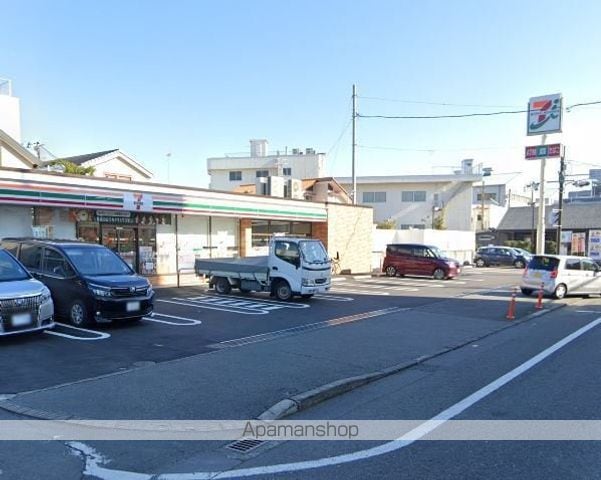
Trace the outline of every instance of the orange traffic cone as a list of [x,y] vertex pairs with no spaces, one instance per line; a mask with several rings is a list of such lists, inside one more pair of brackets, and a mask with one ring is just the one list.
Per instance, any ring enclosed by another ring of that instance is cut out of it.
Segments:
[[544,283],[541,283],[541,286],[538,292],[538,296],[537,301],[534,308],[538,310],[543,309],[543,305],[542,301],[544,290]]
[[506,319],[510,320],[514,320],[515,318],[515,313],[516,297],[517,287],[514,287],[506,316]]

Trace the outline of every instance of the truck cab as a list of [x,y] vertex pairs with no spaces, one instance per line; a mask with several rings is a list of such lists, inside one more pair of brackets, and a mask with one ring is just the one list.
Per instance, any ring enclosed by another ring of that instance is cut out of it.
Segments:
[[270,243],[268,262],[269,272],[273,288],[272,292],[279,298],[283,298],[296,294],[304,298],[309,298],[314,294],[319,292],[324,293],[331,287],[331,263],[323,244],[318,240],[278,237],[274,237]]

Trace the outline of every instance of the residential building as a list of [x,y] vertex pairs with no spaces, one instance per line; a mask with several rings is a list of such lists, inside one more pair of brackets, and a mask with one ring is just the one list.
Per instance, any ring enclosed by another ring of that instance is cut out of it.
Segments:
[[[378,223],[388,221],[393,222],[398,229],[423,229],[443,226],[450,230],[471,230],[473,184],[481,179],[481,175],[468,172],[445,175],[370,176],[357,176],[357,194],[358,204],[372,206],[374,210],[374,221]],[[338,182],[348,191],[352,191],[352,179],[348,177],[337,177]]]
[[[325,177],[323,178],[318,178],[298,180],[289,180],[288,183],[283,183],[283,195],[273,195],[273,192],[260,192],[267,195],[302,199],[319,202],[337,203],[346,204],[352,204],[352,200],[346,190],[332,177]],[[261,183],[242,185],[233,190],[235,193],[257,194],[257,187]]]
[[288,179],[299,179],[320,178],[325,176],[325,153],[317,153],[311,148],[302,149],[294,148],[270,153],[268,147],[268,141],[264,139],[250,140],[250,151],[248,155],[216,157],[207,159],[207,169],[210,176],[210,189],[224,191],[233,191],[242,185],[255,184],[257,178],[264,178],[272,176]]
[[[119,149],[113,149],[104,151],[56,159],[72,163],[82,167],[93,167],[93,172],[92,176],[102,178],[130,181],[141,182],[148,181],[152,179],[153,174],[142,165],[131,157]],[[45,162],[42,166],[47,165],[52,162]]]

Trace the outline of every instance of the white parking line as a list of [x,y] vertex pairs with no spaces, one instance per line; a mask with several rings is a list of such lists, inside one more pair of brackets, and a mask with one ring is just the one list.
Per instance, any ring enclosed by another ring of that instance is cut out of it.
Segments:
[[345,297],[336,295],[328,294],[316,294],[312,297],[315,299],[333,301],[346,302],[353,301],[356,299],[349,297]]
[[[292,303],[288,301],[283,301],[245,295],[230,295],[232,294],[224,295],[208,293],[200,296],[190,297],[182,297],[188,300],[193,301],[203,300],[207,297],[210,297],[228,300],[237,299],[246,303],[261,304],[280,305],[286,308],[307,308],[308,305],[301,303]],[[182,298],[181,296],[176,298]]]
[[182,306],[186,306],[199,308],[203,308],[212,310],[221,311],[232,313],[238,313],[248,315],[263,315],[269,313],[266,311],[258,311],[260,310],[252,311],[242,311],[239,309],[228,308],[224,307],[213,306],[197,303],[199,302],[194,303],[182,301],[178,301],[158,299],[156,302],[168,303]]
[[[202,322],[199,320],[183,317],[165,314],[155,312],[151,317],[143,317],[144,320],[159,323],[177,326],[191,326],[200,325]],[[163,317],[170,318],[178,320],[182,320],[187,323],[175,322],[167,320],[162,320],[155,317]]]
[[108,339],[111,335],[108,333],[85,329],[57,322],[56,321],[56,325],[74,330],[96,335],[96,337],[80,337],[59,332],[52,330],[45,330],[44,333],[47,334],[66,338],[83,341],[94,341]]
[[332,287],[334,288],[330,289],[335,293],[351,294],[362,295],[371,295],[384,296],[388,296],[391,294],[388,292],[374,291],[370,291],[354,289],[347,289],[343,288],[341,289]]

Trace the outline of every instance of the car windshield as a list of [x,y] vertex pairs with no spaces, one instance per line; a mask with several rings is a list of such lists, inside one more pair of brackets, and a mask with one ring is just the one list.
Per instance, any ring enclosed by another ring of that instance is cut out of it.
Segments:
[[429,247],[429,248],[436,258],[446,258],[446,254],[440,249],[437,247]]
[[300,244],[300,248],[302,255],[304,259],[307,263],[328,263],[328,255],[326,251],[321,242],[317,241],[301,241]]
[[25,280],[29,279],[30,277],[28,273],[8,252],[0,250],[0,282],[16,281]]
[[559,263],[559,259],[553,257],[541,256],[534,256],[528,265],[528,270],[539,270],[552,271],[558,268]]
[[67,255],[79,272],[84,275],[110,275],[129,274],[133,273],[131,269],[119,256],[109,249],[101,246],[96,247],[66,247],[65,251]]

